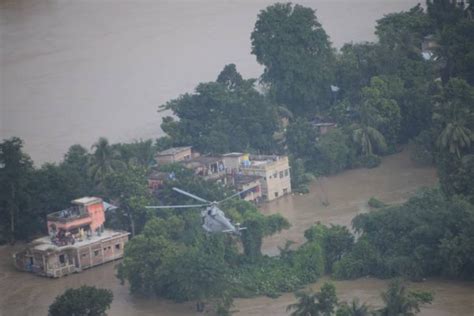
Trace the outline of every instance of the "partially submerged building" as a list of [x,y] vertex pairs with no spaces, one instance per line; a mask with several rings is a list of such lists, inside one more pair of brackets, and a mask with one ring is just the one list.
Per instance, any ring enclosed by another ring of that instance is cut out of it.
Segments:
[[255,176],[260,179],[260,184],[261,198],[264,200],[272,200],[287,194],[291,193],[291,178],[288,157],[286,156],[268,155],[252,155],[240,153],[231,153],[223,155],[224,162],[228,173],[238,175]]
[[128,239],[129,232],[108,230],[104,228],[105,216],[105,209],[109,206],[102,199],[95,197],[85,197],[72,201],[72,206],[67,209],[52,213],[47,216],[47,222],[49,235],[37,239],[32,242],[23,250],[14,254],[14,262],[18,269],[49,277],[59,277],[80,271],[107,262],[122,258],[124,246]]
[[251,202],[258,203],[263,200],[262,194],[261,183],[261,176],[247,175],[238,173],[236,174],[228,174],[227,184],[235,187],[237,191],[245,191],[240,195],[241,199]]
[[[217,156],[200,155],[198,152],[192,152],[192,147],[174,147],[158,153],[156,159],[158,165],[177,162],[189,169],[193,170],[196,175],[204,179],[209,180],[219,181],[224,184],[235,187],[239,191],[247,190],[241,197],[247,201],[258,202],[265,200],[272,200],[287,194],[291,193],[291,181],[289,164],[287,156],[265,155],[252,155],[235,152]],[[155,191],[159,189],[167,179],[174,179],[174,174],[171,178],[169,173],[154,171],[148,177],[148,185],[151,191]],[[332,126],[324,126],[324,132],[332,127]]]

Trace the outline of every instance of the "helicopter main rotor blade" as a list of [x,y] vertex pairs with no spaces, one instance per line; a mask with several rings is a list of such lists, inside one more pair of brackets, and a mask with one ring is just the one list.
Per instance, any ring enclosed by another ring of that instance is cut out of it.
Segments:
[[208,203],[212,203],[211,202],[197,196],[185,191],[175,187],[171,188],[175,191],[188,196],[202,202]]
[[146,206],[147,209],[162,209],[179,208],[194,208],[206,206],[210,205],[208,204],[197,204],[195,205],[180,205],[162,206]]
[[235,197],[240,196],[240,194],[241,194],[252,189],[253,188],[249,188],[249,189],[244,190],[236,193],[216,203],[219,204],[227,200],[231,199]]

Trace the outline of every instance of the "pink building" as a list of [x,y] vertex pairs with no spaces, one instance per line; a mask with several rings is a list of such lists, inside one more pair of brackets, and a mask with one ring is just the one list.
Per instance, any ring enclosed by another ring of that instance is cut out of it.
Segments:
[[124,246],[128,239],[129,232],[104,229],[106,203],[102,199],[95,197],[85,197],[71,201],[72,206],[60,211],[48,214],[47,218],[48,236],[41,237],[28,244],[26,248],[14,255],[15,264],[18,269],[50,277],[59,277],[84,270],[91,267],[123,257]]

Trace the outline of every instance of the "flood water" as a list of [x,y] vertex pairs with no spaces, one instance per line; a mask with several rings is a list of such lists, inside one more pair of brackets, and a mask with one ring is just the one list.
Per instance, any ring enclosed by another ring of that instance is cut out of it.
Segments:
[[[310,194],[302,196],[295,195],[282,198],[263,207],[263,212],[268,214],[279,212],[291,222],[292,228],[266,240],[263,247],[266,253],[274,253],[277,246],[284,244],[287,238],[299,242],[303,240],[303,231],[318,220],[324,223],[348,224],[356,214],[367,211],[367,201],[372,195],[388,203],[402,202],[421,187],[436,185],[436,175],[434,169],[416,167],[410,160],[407,151],[385,158],[379,168],[351,170],[325,179],[323,185],[316,183],[312,185]],[[158,315],[196,315],[193,303],[177,304],[164,300],[137,298],[128,295],[128,286],[122,286],[114,276],[116,263],[110,263],[76,274],[59,279],[48,279],[17,271],[13,267],[9,257],[15,248],[4,246],[0,248],[0,315],[46,315],[48,306],[53,302],[54,298],[66,289],[86,284],[111,289],[114,293],[114,298],[109,315],[116,316],[135,315],[139,316]],[[433,304],[423,309],[420,315],[425,316],[474,316],[474,282],[467,282],[436,279],[430,279],[424,282],[412,284],[413,288],[433,291],[435,296]],[[387,281],[370,278],[363,278],[358,280],[334,282],[341,300],[350,300],[357,297],[374,307],[380,306],[379,293],[386,288]],[[261,297],[250,299],[236,299],[234,308],[239,311],[236,315],[288,315],[285,310],[287,305],[295,301],[293,293],[287,293],[276,299]],[[316,290],[325,279],[310,286]],[[322,205],[321,200],[330,202],[328,208]]]
[[[88,0],[72,1],[50,0],[0,0],[0,139],[17,135],[26,141],[25,147],[37,164],[59,160],[71,144],[79,143],[89,148],[101,135],[113,142],[158,137],[162,133],[159,127],[162,114],[156,112],[158,106],[182,93],[192,91],[199,82],[215,80],[219,72],[227,63],[235,63],[244,77],[258,77],[262,71],[251,52],[250,35],[259,11],[275,1],[269,0],[144,0],[94,1]],[[407,9],[417,4],[420,0],[315,0],[311,1],[295,1],[317,10],[317,15],[336,47],[340,47],[343,43],[374,40],[374,24],[383,14]]]

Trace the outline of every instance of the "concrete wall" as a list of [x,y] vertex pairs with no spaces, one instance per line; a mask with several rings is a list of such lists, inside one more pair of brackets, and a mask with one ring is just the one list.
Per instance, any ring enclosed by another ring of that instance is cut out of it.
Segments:
[[243,168],[242,171],[244,174],[261,176],[262,178],[261,182],[262,194],[267,200],[272,200],[287,194],[291,193],[291,176],[289,166],[288,158],[285,155],[277,160],[254,168]]
[[191,159],[192,157],[192,150],[193,149],[189,148],[188,149],[184,149],[174,154],[164,155],[156,155],[155,159],[158,164],[164,164],[176,162]]

